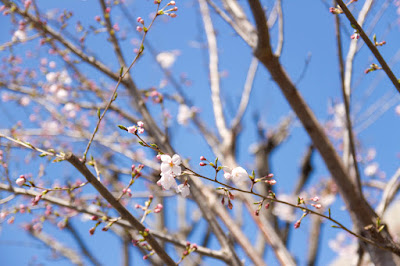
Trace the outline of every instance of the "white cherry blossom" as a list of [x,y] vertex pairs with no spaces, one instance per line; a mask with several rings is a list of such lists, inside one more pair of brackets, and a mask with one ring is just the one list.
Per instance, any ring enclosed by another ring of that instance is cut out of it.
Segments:
[[14,32],[12,39],[13,42],[18,41],[25,42],[27,40],[27,36],[25,32],[26,31],[18,30]]
[[179,184],[181,185],[177,186],[176,191],[178,193],[180,192],[183,197],[187,197],[190,193],[190,188],[189,190],[190,185],[188,184]]
[[226,171],[225,169],[224,177],[229,180],[230,179],[235,183],[240,183],[248,180],[249,178],[249,176],[245,169],[241,167],[237,167],[230,171]]
[[161,179],[156,183],[164,188],[162,189],[169,190],[171,187],[176,189],[178,187],[176,181],[174,177],[171,173],[163,173],[162,171],[161,175]]
[[179,155],[175,154],[172,158],[168,155],[162,155],[161,158],[162,163],[161,164],[161,172],[164,174],[172,174],[176,176],[179,176],[181,173],[181,167],[179,166],[181,163],[181,159]]

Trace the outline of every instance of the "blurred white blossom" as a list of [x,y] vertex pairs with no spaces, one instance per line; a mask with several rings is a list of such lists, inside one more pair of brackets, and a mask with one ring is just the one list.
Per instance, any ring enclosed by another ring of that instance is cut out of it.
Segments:
[[12,41],[15,42],[15,41],[19,41],[23,42],[26,41],[27,37],[26,33],[24,33],[26,32],[22,30],[19,30],[15,31],[12,37]]
[[162,52],[157,55],[156,58],[157,62],[163,67],[161,68],[169,68],[173,65],[176,60],[176,57],[181,53],[177,50],[173,50],[173,51]]

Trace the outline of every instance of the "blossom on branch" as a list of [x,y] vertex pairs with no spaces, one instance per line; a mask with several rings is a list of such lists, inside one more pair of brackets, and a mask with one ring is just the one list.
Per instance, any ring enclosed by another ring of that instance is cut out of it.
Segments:
[[177,186],[176,191],[178,193],[180,192],[183,197],[187,197],[190,193],[189,187],[191,186],[185,182],[184,184],[179,184],[181,185]]
[[176,182],[175,177],[170,173],[163,173],[162,171],[161,175],[161,179],[156,183],[164,188],[162,189],[168,190],[172,187],[173,188],[177,188],[178,186]]
[[245,169],[244,169],[241,167],[235,167],[231,172],[229,171],[225,171],[224,176],[225,178],[229,180],[230,178],[234,183],[238,183],[243,182],[249,179],[249,176]]
[[169,174],[173,175],[178,176],[181,174],[181,167],[179,166],[181,163],[181,159],[179,155],[175,154],[172,158],[168,155],[161,155],[161,162],[162,160],[161,166],[161,170],[162,174]]

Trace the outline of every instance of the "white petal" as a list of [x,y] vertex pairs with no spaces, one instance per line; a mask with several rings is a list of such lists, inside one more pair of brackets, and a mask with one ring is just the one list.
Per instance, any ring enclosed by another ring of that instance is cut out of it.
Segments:
[[242,182],[247,180],[249,175],[248,174],[245,169],[244,169],[241,167],[237,167],[232,170],[232,177],[234,182]]
[[179,166],[174,165],[172,168],[172,172],[177,176],[181,175],[181,167]]
[[173,154],[172,161],[174,165],[180,165],[181,163],[181,159],[179,155],[175,154],[174,156]]
[[171,187],[173,188],[177,187],[177,184],[175,179],[172,175],[168,174],[163,174],[162,172],[161,177],[162,178],[158,181],[165,190],[169,190]]
[[189,187],[190,187],[187,183],[186,185],[182,184],[177,187],[177,192],[180,192],[183,197],[187,197],[190,193],[190,191]]
[[224,175],[225,178],[229,180],[229,179],[233,178],[232,177],[231,173],[227,172],[225,172]]
[[161,166],[161,172],[165,174],[170,174],[172,170],[171,166],[167,163],[162,163]]
[[165,154],[163,155],[161,155],[161,161],[166,163],[170,163],[172,160],[170,156]]

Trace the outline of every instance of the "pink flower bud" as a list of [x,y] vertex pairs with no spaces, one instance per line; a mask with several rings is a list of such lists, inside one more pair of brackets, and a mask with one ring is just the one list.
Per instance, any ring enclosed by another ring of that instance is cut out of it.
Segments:
[[63,229],[66,227],[66,224],[64,220],[63,220],[61,222],[60,220],[57,224],[57,227],[62,230]]
[[142,24],[143,25],[144,24],[144,20],[140,17],[138,17],[137,20],[137,22]]
[[202,161],[206,161],[207,159],[203,156],[201,156],[200,159]]
[[136,126],[132,126],[127,128],[128,132],[128,133],[135,134],[137,130]]
[[150,256],[147,255],[143,256],[143,260],[147,260],[149,257]]
[[19,212],[21,213],[25,213],[26,210],[24,205],[22,204],[20,204],[19,207]]
[[32,2],[31,0],[26,0],[24,3],[25,10],[26,9],[28,9]]
[[19,186],[23,186],[25,184],[26,180],[25,176],[24,175],[20,175],[20,177],[16,180],[16,184]]
[[300,227],[301,222],[299,219],[294,225],[295,230],[296,229]]
[[201,166],[205,166],[207,164],[203,162],[200,162],[199,165]]
[[145,124],[141,121],[138,121],[137,124],[139,127],[143,127],[144,125]]
[[9,224],[13,224],[15,219],[15,217],[13,216],[11,217],[7,220],[8,225]]
[[174,13],[169,13],[168,15],[172,18],[174,18],[178,16]]
[[98,22],[102,21],[101,20],[101,18],[98,14],[96,17],[95,15],[95,20]]
[[228,194],[230,199],[233,200],[235,199],[235,197],[230,191]]
[[89,233],[91,235],[93,235],[95,231],[95,229],[97,228],[94,227],[90,228]]
[[175,5],[176,4],[175,1],[171,1],[167,4],[170,5]]
[[108,7],[105,9],[105,13],[110,13],[111,9],[112,8]]
[[312,197],[314,198],[310,198],[311,201],[318,202],[319,201],[319,197],[317,196]]
[[143,28],[139,26],[137,26],[136,29],[138,32],[142,32],[143,30]]
[[321,204],[310,204],[317,209],[319,209],[323,206]]
[[270,205],[270,203],[268,203],[265,205],[265,209],[268,209]]

